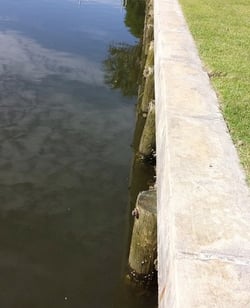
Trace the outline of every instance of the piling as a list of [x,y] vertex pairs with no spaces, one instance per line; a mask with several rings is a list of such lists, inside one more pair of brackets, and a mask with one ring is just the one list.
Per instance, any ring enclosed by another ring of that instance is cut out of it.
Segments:
[[154,34],[154,29],[153,24],[154,26],[154,21],[153,16],[154,18],[153,0],[147,0],[146,3],[145,19],[144,26],[143,40],[142,47],[142,61],[143,59],[145,64],[145,60],[144,57],[148,54],[149,46],[149,45],[153,38]]
[[[148,66],[146,63],[149,59],[148,55],[153,48],[153,44],[152,43],[154,34],[153,25],[154,21],[153,20],[153,0],[147,0],[146,3],[145,18],[144,27],[144,31],[142,41],[141,63],[141,80],[139,81],[138,100],[138,108],[139,106],[140,108],[143,97],[144,91],[145,93],[145,88],[148,88],[148,86],[145,87],[145,83],[147,82],[147,78],[149,77],[147,73],[145,75],[146,69]],[[153,54],[151,52],[151,58],[153,58]],[[140,109],[139,107],[139,112],[141,112]],[[152,76],[149,78],[152,79]],[[153,65],[150,66],[153,67]]]
[[[132,201],[135,208],[132,213],[134,217],[134,222],[128,262],[129,268],[129,276],[131,280],[144,286],[155,285],[157,280],[157,272],[155,267],[157,256],[157,227],[156,192],[153,185],[148,185],[148,191],[136,192],[146,183],[139,183],[141,173],[146,168],[153,168],[153,174],[155,174],[154,163],[152,165],[152,154],[155,150],[155,107],[154,98],[155,94],[154,87],[154,58],[153,23],[153,0],[146,0],[146,10],[144,32],[142,43],[141,64],[141,77],[139,81],[139,85],[137,107],[137,114],[138,128],[136,128],[136,138],[134,139],[135,151],[135,157],[132,175],[137,177],[130,183],[136,183],[136,189],[132,191],[133,195]],[[154,183],[155,177],[152,178]]]
[[156,190],[148,190],[140,193],[137,198],[136,207],[133,212],[134,220],[134,224],[131,243],[129,257],[129,265],[130,271],[129,275],[131,279],[144,284],[151,284],[155,282],[156,278],[156,271],[155,267],[157,256],[157,230],[156,197]]
[[154,44],[152,40],[149,46],[148,53],[143,73],[145,80],[142,96],[140,107],[142,113],[147,113],[148,111],[149,106],[149,102],[153,100],[154,98],[154,48]]
[[155,105],[154,101],[150,101],[148,113],[144,127],[141,138],[139,146],[139,153],[144,156],[148,156],[152,154],[152,152],[155,147]]

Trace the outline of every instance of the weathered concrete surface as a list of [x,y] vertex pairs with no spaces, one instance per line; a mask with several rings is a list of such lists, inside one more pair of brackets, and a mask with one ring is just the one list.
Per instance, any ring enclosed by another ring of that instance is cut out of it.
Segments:
[[203,69],[192,38],[188,30],[177,0],[155,0],[154,5],[155,35],[155,72],[156,118],[158,229],[159,302],[159,307],[194,308],[200,307],[241,308],[250,307],[250,203],[249,190],[239,163],[238,157],[219,109],[217,98],[210,85],[208,75]]

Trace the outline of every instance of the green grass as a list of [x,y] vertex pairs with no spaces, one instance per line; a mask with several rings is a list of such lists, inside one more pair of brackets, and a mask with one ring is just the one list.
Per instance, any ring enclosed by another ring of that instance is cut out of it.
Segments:
[[190,29],[195,39],[201,58],[211,77],[212,82],[220,101],[223,114],[231,134],[233,140],[237,148],[243,166],[246,172],[248,183],[250,183],[250,0],[180,0],[184,13]]

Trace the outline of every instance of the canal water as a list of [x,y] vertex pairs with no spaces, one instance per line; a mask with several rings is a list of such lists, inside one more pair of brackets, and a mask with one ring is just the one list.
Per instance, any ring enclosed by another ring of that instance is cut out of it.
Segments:
[[108,63],[112,62],[112,45],[124,46],[135,44],[136,40],[124,25],[125,12],[119,0],[80,1],[76,0],[0,0],[0,229],[0,308],[64,308],[154,307],[155,298],[143,290],[133,288],[123,280],[126,260],[126,242],[128,227],[128,182],[131,153],[130,146],[134,127],[135,97],[129,92],[127,96],[115,86],[116,80],[110,81],[114,67],[109,68]]

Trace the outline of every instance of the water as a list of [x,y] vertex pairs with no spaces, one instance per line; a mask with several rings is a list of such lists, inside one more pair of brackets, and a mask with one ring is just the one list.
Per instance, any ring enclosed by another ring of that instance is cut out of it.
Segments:
[[152,307],[152,301],[140,290],[134,291],[122,281],[124,266],[126,262],[126,238],[128,222],[128,177],[131,154],[130,145],[133,131],[135,98],[122,96],[121,91],[112,89],[105,83],[103,62],[108,56],[108,45],[117,42],[134,43],[135,39],[124,26],[124,13],[118,0],[77,1],[73,0],[0,0],[0,209],[0,308],[52,308],[73,307],[77,308],[142,307]]

